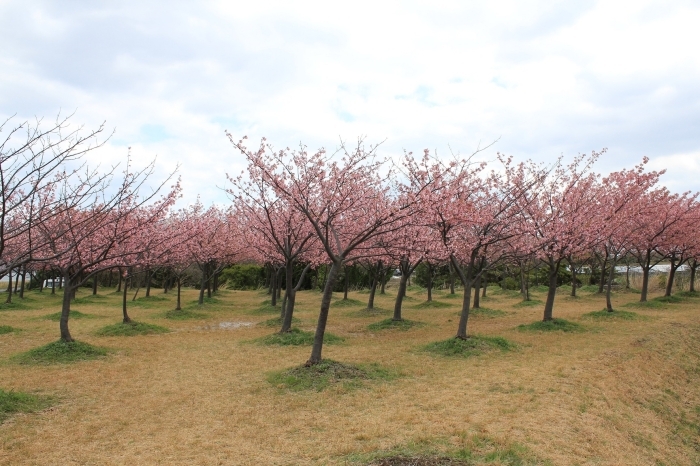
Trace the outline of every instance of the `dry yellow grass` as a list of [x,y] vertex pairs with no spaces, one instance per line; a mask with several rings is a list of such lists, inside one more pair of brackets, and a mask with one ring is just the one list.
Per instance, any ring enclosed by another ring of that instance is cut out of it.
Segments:
[[[470,332],[504,337],[519,344],[519,350],[464,359],[435,357],[416,350],[418,346],[454,335],[461,300],[435,298],[453,304],[449,308],[413,309],[426,295],[410,293],[416,300],[405,301],[404,317],[429,324],[409,331],[368,332],[367,325],[386,316],[364,317],[355,312],[361,307],[332,307],[328,330],[346,339],[344,344],[324,347],[324,357],[351,363],[375,362],[401,371],[405,376],[389,382],[372,382],[354,392],[335,387],[322,392],[289,392],[269,385],[266,373],[304,363],[311,348],[262,346],[248,343],[275,330],[265,326],[220,328],[222,322],[260,322],[275,316],[250,313],[266,298],[259,292],[222,291],[218,303],[205,305],[203,319],[178,321],[164,319],[164,312],[174,307],[172,299],[130,308],[133,319],[169,327],[173,333],[131,337],[96,337],[95,330],[120,320],[119,296],[108,290],[99,290],[106,298],[74,305],[74,309],[98,317],[70,322],[74,338],[116,350],[105,359],[60,366],[19,366],[8,361],[11,355],[58,339],[58,323],[38,318],[59,310],[61,298],[30,292],[26,310],[0,310],[0,322],[22,330],[0,336],[0,388],[42,393],[58,397],[59,403],[45,412],[15,416],[0,426],[0,464],[130,464],[270,464],[283,465],[346,464],[348,456],[417,443],[442,448],[459,448],[475,433],[505,445],[518,444],[555,465],[600,464],[697,464],[700,460],[700,395],[700,326],[697,319],[700,298],[668,305],[663,309],[624,308],[649,318],[642,320],[604,322],[582,319],[582,314],[604,308],[604,297],[584,293],[576,300],[558,295],[554,315],[586,325],[585,333],[533,333],[517,331],[517,325],[541,319],[542,307],[513,307],[519,298],[491,295],[481,305],[509,312],[504,317],[471,319]],[[320,299],[319,293],[301,292],[296,313],[302,329],[313,330]],[[618,307],[638,299],[638,295],[620,293],[613,298]],[[394,297],[377,295],[377,307],[391,309]],[[185,290],[184,303],[196,300],[196,290]],[[367,294],[352,293],[352,298],[365,301]]]

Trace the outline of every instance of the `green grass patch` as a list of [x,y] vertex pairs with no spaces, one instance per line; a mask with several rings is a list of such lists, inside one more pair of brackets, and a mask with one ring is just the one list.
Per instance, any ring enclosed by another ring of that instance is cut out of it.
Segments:
[[47,408],[55,402],[52,397],[36,395],[20,392],[0,390],[0,424],[6,420],[10,416],[17,413],[30,413],[39,411]]
[[[282,319],[281,317],[277,317],[262,322],[258,325],[260,325],[268,327],[281,327],[282,323]],[[292,317],[292,324],[299,324],[300,320],[296,317]]]
[[423,287],[418,285],[411,285],[406,287],[407,293],[408,291],[413,292],[422,292],[426,291],[426,288]]
[[335,386],[346,390],[363,387],[366,382],[375,380],[382,381],[390,381],[400,376],[399,372],[378,366],[377,364],[357,365],[341,363],[329,359],[325,359],[319,363],[308,367],[304,366],[299,366],[289,369],[270,373],[267,377],[268,382],[279,388],[294,391],[314,390],[319,391]]
[[415,327],[419,327],[424,325],[425,323],[404,319],[397,321],[390,318],[369,325],[368,329],[372,331],[377,331],[395,329],[405,331]]
[[463,297],[463,295],[459,293],[453,293],[455,294],[448,293],[442,296],[441,297],[441,298],[448,299],[462,299]]
[[580,332],[585,330],[585,328],[579,324],[563,319],[556,318],[549,321],[538,321],[528,324],[522,324],[517,327],[519,331],[551,331],[574,332]]
[[13,297],[13,303],[0,302],[0,311],[24,310],[30,309],[30,306],[23,302],[17,297]]
[[658,302],[665,303],[678,303],[683,302],[682,298],[676,295],[673,295],[669,296],[663,296],[654,298],[653,300]]
[[106,326],[96,332],[97,335],[102,336],[129,336],[144,335],[168,333],[169,329],[161,326],[140,322],[133,321],[126,323],[122,322]]
[[364,303],[358,300],[349,298],[347,300],[343,299],[338,299],[334,301],[331,303],[331,307],[351,307],[360,306],[364,305]]
[[529,307],[542,305],[544,303],[540,300],[535,299],[531,299],[529,300],[523,300],[513,305],[513,307]]
[[588,293],[598,293],[599,289],[599,285],[585,285],[577,287],[577,291],[582,291]]
[[[309,346],[313,344],[314,338],[314,332],[304,331],[293,327],[289,332],[281,333],[276,333],[254,340],[263,345],[296,346]],[[344,341],[344,339],[328,332],[324,332],[324,344],[336,344]]]
[[424,309],[445,308],[454,306],[454,304],[446,303],[438,301],[432,300],[434,301],[426,301],[416,305],[412,306],[413,309]]
[[0,325],[0,334],[6,334],[14,332],[14,331],[17,330],[12,327],[7,325]]
[[638,301],[628,303],[623,306],[627,307],[647,309],[663,309],[667,307],[665,302],[660,301],[652,299],[644,302]]
[[354,311],[345,314],[349,317],[364,317],[362,318],[375,317],[390,314],[391,311],[379,308],[374,308],[372,309],[366,308]]
[[87,343],[75,341],[71,342],[67,342],[59,340],[14,356],[10,359],[16,363],[26,365],[40,365],[70,363],[85,360],[91,360],[100,358],[106,356],[109,351],[105,348],[97,347]]
[[282,310],[280,301],[277,306],[272,306],[269,302],[265,302],[259,307],[248,312],[251,315],[266,315],[275,314],[280,315]]
[[148,297],[144,296],[128,302],[128,305],[135,306],[142,308],[148,308],[146,309],[156,308],[161,306],[163,301],[169,301],[169,298],[162,296],[156,296],[152,295]]
[[460,436],[459,446],[455,446],[453,440],[438,438],[425,438],[389,449],[365,453],[351,454],[346,457],[346,464],[370,466],[474,466],[491,464],[496,465],[521,466],[531,466],[552,465],[547,461],[539,458],[527,448],[518,444],[500,442],[482,434],[464,434]]
[[700,297],[700,293],[696,291],[684,291],[677,293],[677,295],[682,298],[695,298]]
[[599,320],[639,320],[643,317],[638,314],[633,312],[621,310],[615,310],[610,313],[607,309],[603,309],[603,310],[586,313],[581,317],[594,319]]
[[107,296],[98,294],[96,295],[90,295],[84,296],[77,298],[72,301],[72,304],[78,304],[76,305],[85,304],[91,304],[107,299]]
[[423,351],[441,356],[454,357],[469,357],[476,356],[490,352],[497,351],[507,352],[516,348],[515,344],[501,337],[493,337],[474,335],[465,340],[457,338],[453,338],[446,340],[431,343],[422,347]]
[[[90,314],[86,314],[79,311],[71,310],[69,314],[69,320],[74,319],[86,319],[95,318],[99,316],[97,316]],[[55,313],[43,316],[42,319],[49,320],[57,322],[61,320],[61,312]]]
[[[504,316],[508,314],[507,312],[501,310],[488,308],[484,307],[480,307],[475,309],[474,308],[470,310],[470,315],[475,317],[494,318]],[[461,311],[459,314],[461,315]]]
[[207,317],[207,315],[202,313],[196,312],[191,311],[186,309],[182,309],[180,310],[170,310],[165,313],[165,318],[173,320],[185,320],[202,319]]

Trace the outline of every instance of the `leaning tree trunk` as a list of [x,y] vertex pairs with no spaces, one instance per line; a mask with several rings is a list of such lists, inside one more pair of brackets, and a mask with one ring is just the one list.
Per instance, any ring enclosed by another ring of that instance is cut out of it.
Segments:
[[323,342],[332,295],[333,289],[338,272],[342,265],[342,260],[333,262],[330,269],[327,274],[322,298],[320,311],[311,354],[309,359],[306,363],[307,367],[322,362],[322,354]]
[[301,288],[304,278],[310,267],[309,263],[303,270],[296,286],[293,283],[293,262],[290,261],[287,271],[288,275],[287,282],[287,287],[286,294],[287,298],[286,307],[286,311],[282,320],[282,327],[280,333],[290,332],[291,328],[296,296],[296,292]]
[[549,321],[553,320],[553,310],[554,298],[556,293],[557,283],[557,277],[560,265],[560,261],[556,261],[552,258],[549,258],[549,269],[548,280],[549,284],[547,297],[545,305],[543,321]]
[[402,305],[403,299],[406,293],[407,284],[408,278],[408,273],[403,271],[400,281],[399,288],[395,303],[394,311],[392,319],[394,321],[402,321]]
[[[122,295],[122,303],[123,319],[123,323],[127,323],[131,322],[131,320],[127,312],[127,289],[126,282],[125,284]],[[133,280],[133,278],[130,279]]]
[[372,277],[372,279],[370,287],[367,308],[369,310],[373,310],[374,308],[374,303],[377,286],[379,278],[376,275]]
[[474,295],[474,299],[472,308],[475,309],[479,309],[480,307],[480,292],[482,277],[481,273],[480,272],[474,281],[474,288],[475,290]]
[[672,259],[666,286],[664,297],[670,297],[672,293],[673,284],[675,279],[675,275],[676,271],[680,265],[675,263],[675,260]]
[[59,328],[60,326],[60,339],[65,342],[70,342],[74,341],[69,331],[68,322],[69,318],[71,301],[74,291],[74,287],[71,282],[70,277],[66,275],[63,290],[63,294],[62,307]]

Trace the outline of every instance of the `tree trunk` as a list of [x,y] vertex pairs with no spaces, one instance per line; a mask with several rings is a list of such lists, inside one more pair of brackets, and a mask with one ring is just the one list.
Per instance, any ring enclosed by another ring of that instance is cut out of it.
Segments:
[[12,286],[13,282],[12,275],[12,269],[9,269],[8,274],[8,282],[6,303],[12,303]]
[[455,275],[453,267],[451,263],[449,263],[449,268],[450,288],[450,294],[453,295],[455,294]]
[[321,303],[321,307],[317,324],[311,355],[309,359],[306,363],[306,366],[309,366],[320,363],[322,359],[322,352],[324,335],[333,291],[334,283],[340,268],[342,267],[342,261],[333,262],[327,276]]
[[344,280],[344,295],[343,300],[347,300],[348,298],[349,279],[348,268],[346,265],[344,268],[345,275]]
[[690,266],[690,275],[689,292],[692,292],[691,293],[695,292],[695,280],[696,274],[697,262],[698,261],[694,260],[689,264]]
[[112,270],[109,270],[108,273],[108,288],[111,288],[112,284],[112,278],[113,274]]
[[152,273],[151,268],[147,269],[146,278],[146,286],[145,297],[150,297],[150,293],[152,277]]
[[66,276],[65,279],[65,283],[63,289],[63,297],[60,321],[60,339],[66,342],[70,342],[74,341],[69,331],[68,324],[71,300],[74,292],[70,277]]
[[642,264],[640,264],[642,268],[642,288],[641,293],[640,302],[646,302],[647,300],[648,288],[650,271],[651,267],[651,250],[647,248],[646,253],[645,262]]
[[270,288],[271,302],[271,306],[275,307],[277,304],[277,271],[273,270],[271,275],[270,284]]
[[394,311],[392,319],[394,321],[402,321],[402,302],[404,297],[406,293],[407,284],[408,280],[408,273],[402,270],[399,288],[395,303]]
[[18,268],[15,278],[14,291],[15,294],[19,293],[18,292],[19,281],[21,274],[21,268]]
[[54,295],[55,295],[56,285],[56,281],[55,276],[53,279],[52,277],[52,281],[51,294]]
[[98,277],[96,273],[93,277],[92,290],[92,296],[97,295]]
[[378,281],[380,278],[375,275],[372,279],[370,287],[367,309],[371,310],[374,309],[374,302]]
[[577,283],[577,270],[574,264],[570,261],[569,262],[571,268],[572,274],[571,297],[576,297]]
[[[127,288],[126,283],[125,284],[122,295],[122,303],[123,319],[123,323],[127,323],[131,322],[131,320],[127,312]],[[130,279],[133,280],[133,278]],[[126,278],[125,281],[126,282]]]
[[479,309],[480,307],[480,293],[481,283],[482,277],[480,272],[479,274],[474,281],[474,299],[472,307],[474,309]]
[[631,265],[627,264],[626,269],[626,282],[625,289],[628,290],[630,289],[630,266]]
[[39,292],[42,293],[43,293],[44,286],[45,282],[45,278],[44,280],[43,275],[42,273],[42,279],[40,281],[40,287]]
[[380,294],[384,295],[385,294],[386,294],[385,290],[385,286],[387,281],[386,277],[390,269],[388,265],[386,268],[382,268],[379,276],[381,280]]
[[294,264],[290,259],[286,265],[286,285],[285,300],[283,301],[281,318],[282,322],[280,333],[284,333],[290,331],[296,294],[293,288],[293,280]]
[[122,287],[123,277],[121,271],[122,270],[118,268],[117,271],[119,275],[119,279],[117,288],[116,292],[120,292],[122,291]]
[[520,292],[521,294],[525,300],[529,300],[528,294],[527,292],[526,279],[524,269],[521,265],[520,270]]
[[681,264],[676,264],[676,260],[672,258],[668,276],[664,297],[670,297],[672,293],[672,290],[675,277],[675,273],[678,268]]
[[274,288],[274,273],[275,273],[271,265],[267,267],[268,272],[267,276],[268,282],[268,289],[267,293],[268,295],[272,295],[272,291]]
[[208,264],[206,268],[207,270],[207,282],[206,280],[207,286],[207,296],[210,300],[211,299],[212,295],[212,270],[213,268],[211,264]]
[[181,310],[181,280],[179,274],[176,279],[177,285],[176,309],[175,310],[177,311]]
[[[276,281],[278,286],[277,287],[276,294],[277,292],[277,299],[279,300],[281,297],[282,284],[282,280],[279,278],[278,277]],[[278,273],[282,272],[284,268],[280,268]]]
[[213,292],[216,293],[218,292],[219,286],[219,278],[220,272],[218,271],[214,274],[213,281]]
[[598,294],[602,294],[604,292],[604,288],[606,280],[606,267],[608,259],[608,253],[606,249],[605,257],[602,263],[602,265],[599,285],[598,292]]
[[549,285],[547,297],[545,305],[543,321],[549,321],[553,320],[553,310],[554,298],[556,293],[557,283],[557,277],[560,264],[560,261],[555,261],[550,257],[548,261],[550,267],[548,276],[549,280]]
[[466,275],[458,268],[459,266],[454,255],[451,256],[451,260],[455,270],[458,274],[464,290],[462,307],[456,338],[463,339],[468,339],[467,328],[469,316],[472,284],[472,274],[476,258],[475,254],[473,254],[467,267],[467,271]]
[[487,295],[487,291],[488,283],[485,276],[483,282],[482,293],[482,297],[486,297]]
[[606,289],[606,308],[608,312],[613,312],[613,309],[611,301],[611,291],[613,279],[614,278],[616,261],[613,259],[610,266],[610,270],[608,275]]

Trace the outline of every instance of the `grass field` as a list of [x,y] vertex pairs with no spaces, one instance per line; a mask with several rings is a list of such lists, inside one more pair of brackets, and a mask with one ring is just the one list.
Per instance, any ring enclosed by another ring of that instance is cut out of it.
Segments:
[[[361,315],[367,294],[350,293],[360,304],[331,306],[327,331],[343,340],[324,347],[324,357],[333,361],[320,379],[309,381],[300,367],[309,356],[310,346],[260,343],[277,329],[264,323],[277,316],[265,310],[265,293],[224,290],[200,308],[195,304],[197,290],[183,290],[183,305],[189,318],[171,318],[175,295],[156,292],[159,299],[130,301],[130,316],[150,330],[141,334],[112,326],[121,321],[120,296],[111,289],[99,289],[100,299],[87,298],[88,289],[80,293],[73,309],[91,317],[69,322],[74,339],[101,348],[94,358],[56,364],[34,364],[18,355],[58,340],[58,323],[45,317],[60,311],[60,297],[30,291],[22,305],[0,308],[0,325],[12,328],[0,336],[0,388],[8,406],[0,417],[0,464],[249,465],[485,464],[502,465],[683,465],[700,464],[700,297],[685,297],[677,302],[654,301],[654,306],[624,306],[639,299],[636,293],[617,293],[612,298],[622,317],[610,318],[597,314],[604,306],[604,297],[579,290],[583,299],[556,298],[554,316],[577,325],[576,331],[518,327],[541,319],[543,305],[519,306],[517,295],[489,293],[488,309],[504,311],[470,319],[470,333],[497,344],[492,351],[487,344],[468,358],[427,351],[431,343],[447,341],[456,332],[461,299],[439,299],[445,305],[424,307],[425,291],[413,289],[404,305],[404,318],[422,324],[404,328],[370,325],[386,320],[387,314]],[[307,332],[314,329],[321,295],[314,292],[298,293],[294,327]],[[375,298],[378,309],[393,309],[393,289]],[[533,298],[544,302],[545,294],[535,292]],[[51,400],[44,405],[23,400]]]

